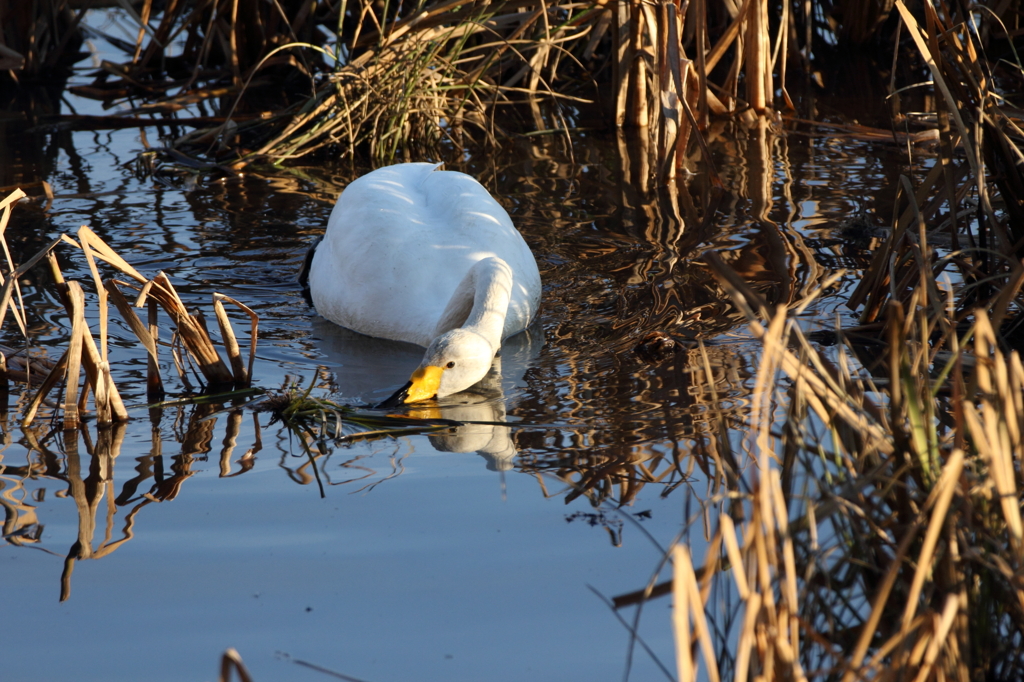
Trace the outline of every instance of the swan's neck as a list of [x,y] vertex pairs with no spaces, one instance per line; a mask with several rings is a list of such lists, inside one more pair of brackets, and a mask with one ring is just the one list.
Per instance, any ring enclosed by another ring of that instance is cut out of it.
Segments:
[[500,258],[490,257],[478,261],[460,282],[441,316],[435,331],[435,337],[457,327],[462,327],[478,334],[488,341],[495,353],[499,350],[511,295],[513,279],[511,268]]

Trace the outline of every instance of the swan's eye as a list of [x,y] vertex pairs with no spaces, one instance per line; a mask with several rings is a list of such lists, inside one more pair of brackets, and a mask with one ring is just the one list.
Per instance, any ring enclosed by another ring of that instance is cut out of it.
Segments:
[[453,368],[455,366],[455,362],[454,361],[450,361],[446,364],[446,368],[449,369]]

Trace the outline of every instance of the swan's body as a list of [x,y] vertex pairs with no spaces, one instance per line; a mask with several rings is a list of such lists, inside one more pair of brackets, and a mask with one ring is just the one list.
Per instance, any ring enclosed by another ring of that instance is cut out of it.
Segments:
[[540,296],[540,280],[534,256],[504,210],[476,180],[459,172],[437,171],[435,164],[413,163],[381,168],[354,181],[344,190],[329,219],[326,234],[313,255],[308,278],[311,297],[317,312],[332,322],[370,336],[414,343],[428,348],[422,363],[413,375],[406,402],[458,392],[478,382],[486,373],[503,340],[525,329],[536,313]]

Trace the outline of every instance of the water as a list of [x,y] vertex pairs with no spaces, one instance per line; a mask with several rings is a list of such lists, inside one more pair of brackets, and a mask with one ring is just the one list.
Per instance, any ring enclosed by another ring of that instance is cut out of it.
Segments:
[[[224,648],[236,647],[257,680],[325,679],[300,660],[373,682],[389,680],[619,679],[630,664],[632,680],[663,679],[658,663],[637,647],[629,661],[629,634],[603,600],[645,587],[673,539],[682,536],[699,562],[705,550],[704,509],[722,498],[720,459],[742,439],[759,348],[698,256],[716,250],[772,303],[793,305],[839,267],[848,272],[802,315],[809,327],[854,319],[843,303],[865,264],[871,235],[850,238],[841,225],[864,208],[888,216],[883,188],[900,168],[899,149],[845,138],[724,129],[711,135],[728,192],[713,201],[700,174],[677,197],[643,183],[634,141],[594,133],[578,136],[570,160],[558,140],[532,138],[457,167],[478,177],[504,204],[537,256],[545,286],[536,328],[505,347],[500,375],[484,393],[450,400],[436,410],[443,416],[514,424],[335,446],[312,465],[294,434],[260,414],[223,405],[145,409],[145,354],[123,321],[111,317],[111,365],[133,419],[112,433],[51,429],[49,409],[29,430],[17,427],[27,396],[15,385],[3,431],[0,501],[7,512],[0,563],[7,587],[2,679],[213,679]],[[348,333],[320,319],[302,298],[294,275],[341,189],[360,169],[322,167],[253,171],[237,178],[197,178],[168,167],[140,173],[137,153],[167,131],[24,132],[32,126],[9,121],[0,186],[25,185],[34,199],[16,207],[6,234],[19,262],[59,234],[87,224],[148,277],[165,270],[186,302],[213,318],[209,295],[216,290],[251,306],[261,316],[255,385],[271,390],[293,382],[356,405],[385,397],[408,376],[422,351]],[[70,324],[42,267],[22,281],[32,344],[56,358],[66,342]],[[674,667],[667,598],[646,605],[638,633],[664,666]],[[650,361],[633,349],[651,331],[666,331],[684,342],[679,351]],[[65,274],[93,292],[84,259],[63,245],[58,256]],[[184,392],[164,349],[161,369],[172,395]],[[2,341],[18,346],[17,330],[8,319]],[[41,199],[43,179],[57,195],[49,206]],[[95,301],[89,293],[89,318],[96,334]],[[82,112],[95,105],[70,98]]]

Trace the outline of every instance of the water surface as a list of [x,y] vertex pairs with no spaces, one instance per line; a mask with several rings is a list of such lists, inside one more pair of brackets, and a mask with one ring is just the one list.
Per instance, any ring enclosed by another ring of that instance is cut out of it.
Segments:
[[[699,256],[716,250],[772,303],[792,306],[840,267],[847,273],[803,314],[809,327],[854,318],[842,304],[866,263],[872,234],[844,232],[848,219],[864,210],[889,215],[880,192],[902,168],[898,148],[837,137],[721,127],[710,135],[727,192],[713,197],[702,166],[673,192],[646,182],[635,140],[595,132],[578,135],[570,158],[559,140],[532,137],[453,167],[474,174],[504,204],[536,254],[545,286],[540,319],[530,332],[510,341],[488,386],[435,407],[440,416],[511,424],[332,446],[312,464],[293,433],[237,403],[145,409],[145,354],[121,319],[111,317],[111,365],[132,419],[111,432],[89,423],[79,432],[63,432],[48,408],[29,430],[17,426],[28,395],[13,387],[0,456],[0,500],[6,511],[2,562],[7,601],[5,680],[214,679],[222,650],[237,648],[257,680],[325,679],[298,659],[368,681],[578,679],[665,678],[651,654],[630,647],[630,635],[603,600],[644,587],[676,537],[704,556],[705,512],[726,494],[724,471],[744,435],[749,392],[760,351]],[[294,277],[310,241],[323,230],[335,197],[362,169],[328,165],[252,171],[238,177],[195,176],[174,168],[139,167],[139,153],[171,130],[25,132],[34,124],[10,120],[0,186],[26,186],[33,199],[17,206],[6,234],[18,262],[58,235],[86,223],[147,276],[166,271],[184,300],[213,318],[209,295],[215,290],[244,302],[261,315],[255,385],[270,390],[294,383],[354,405],[389,395],[418,363],[419,349],[348,333],[319,318],[304,300]],[[23,280],[31,345],[56,358],[71,327],[43,268]],[[638,633],[663,666],[674,666],[667,598],[646,605]],[[89,272],[81,255],[63,246],[58,255],[66,276],[83,282],[95,334],[96,311]],[[678,351],[647,358],[634,349],[651,332],[666,332],[681,342]],[[164,349],[161,368],[172,398],[186,393]],[[24,344],[9,321],[3,343]],[[55,191],[52,204],[42,199],[42,179]],[[71,99],[82,111],[96,105]]]

